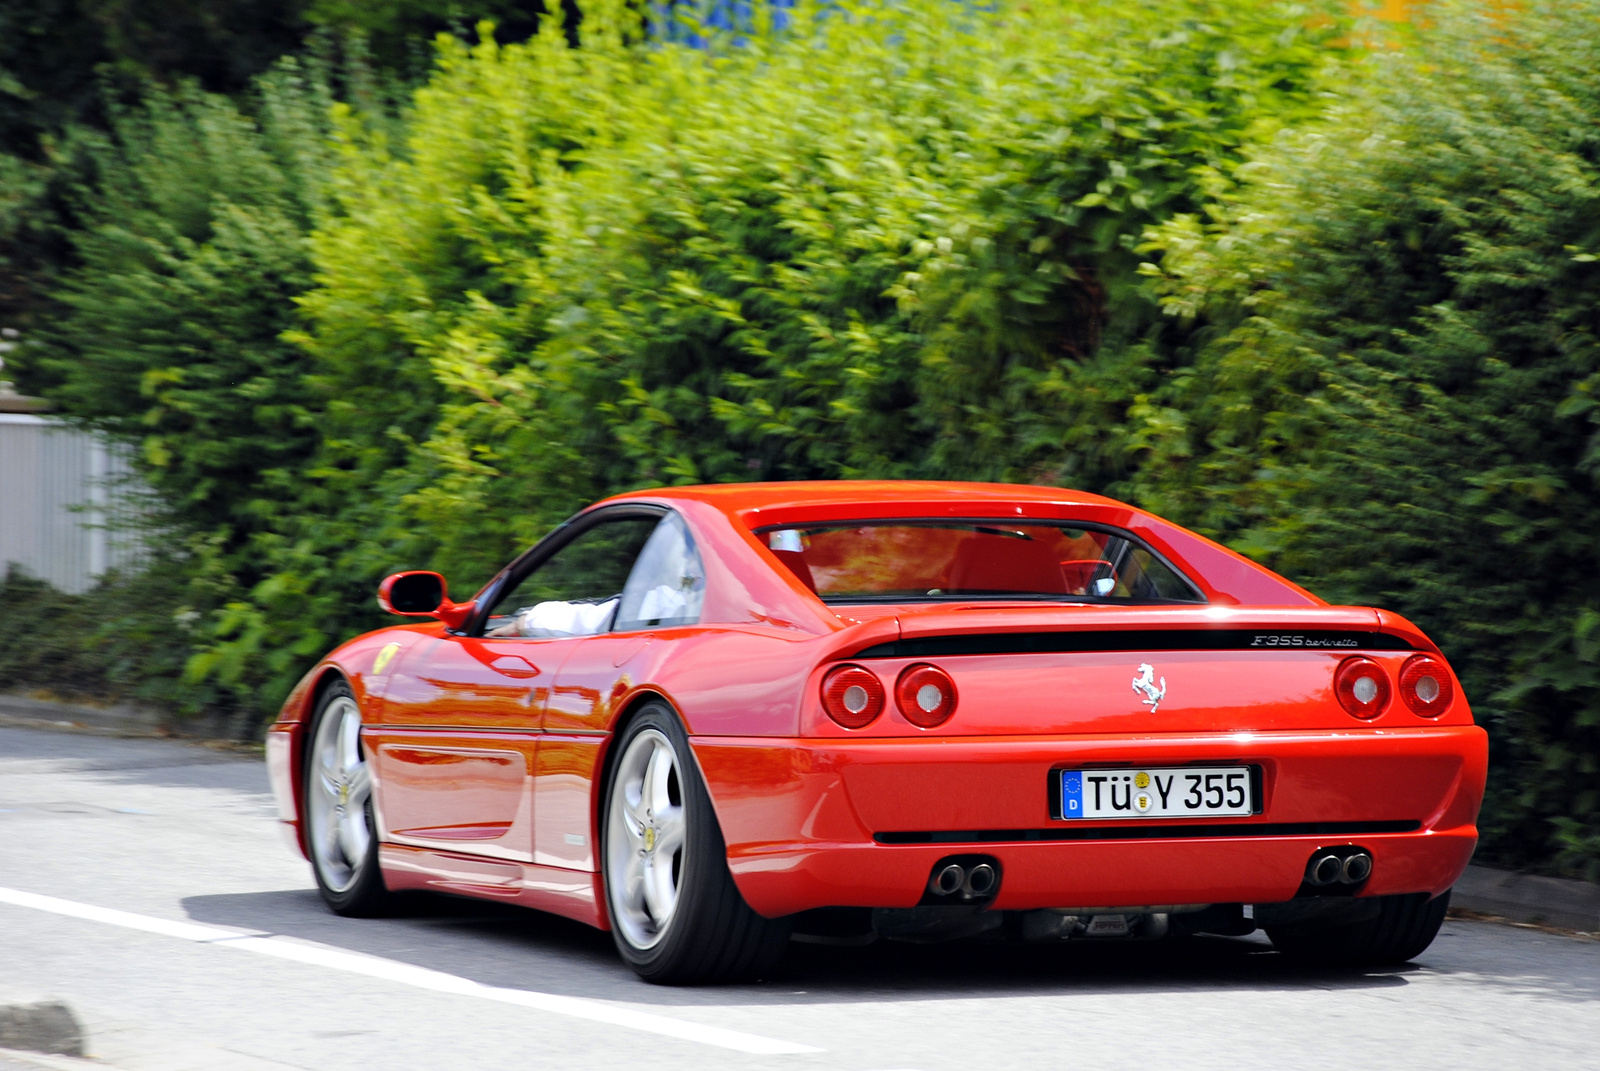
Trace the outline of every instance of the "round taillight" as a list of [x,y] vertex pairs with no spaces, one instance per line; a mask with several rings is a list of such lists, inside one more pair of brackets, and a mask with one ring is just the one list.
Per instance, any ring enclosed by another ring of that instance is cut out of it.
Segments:
[[1422,717],[1437,717],[1450,706],[1453,697],[1453,686],[1448,669],[1440,660],[1427,655],[1417,655],[1407,660],[1400,672],[1400,690],[1402,699],[1411,711]]
[[1338,669],[1335,679],[1335,689],[1341,704],[1348,713],[1357,718],[1367,720],[1377,717],[1387,706],[1392,693],[1388,677],[1382,667],[1367,657],[1352,657],[1343,662]]
[[858,665],[843,665],[829,672],[822,681],[822,698],[824,709],[832,719],[843,727],[853,729],[861,728],[872,722],[881,712],[885,704],[884,688],[874,673]]
[[955,684],[946,672],[931,664],[915,664],[902,671],[896,683],[895,694],[898,708],[910,722],[924,728],[933,728],[943,723],[953,714],[957,700]]

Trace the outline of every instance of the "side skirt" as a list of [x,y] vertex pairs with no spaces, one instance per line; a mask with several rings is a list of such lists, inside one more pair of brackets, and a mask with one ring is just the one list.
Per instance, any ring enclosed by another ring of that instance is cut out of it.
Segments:
[[490,859],[431,849],[383,843],[379,849],[379,859],[386,885],[391,891],[412,890],[434,891],[517,904],[569,918],[603,930],[610,930],[604,906],[602,879],[599,873],[502,860]]

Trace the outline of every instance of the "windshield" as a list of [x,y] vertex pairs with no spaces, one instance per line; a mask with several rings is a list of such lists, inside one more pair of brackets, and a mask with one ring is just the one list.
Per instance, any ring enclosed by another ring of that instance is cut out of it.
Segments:
[[1193,585],[1130,536],[1112,529],[1030,521],[1018,523],[895,520],[763,529],[757,531],[777,557],[826,602],[1020,599],[1103,602],[1205,602]]

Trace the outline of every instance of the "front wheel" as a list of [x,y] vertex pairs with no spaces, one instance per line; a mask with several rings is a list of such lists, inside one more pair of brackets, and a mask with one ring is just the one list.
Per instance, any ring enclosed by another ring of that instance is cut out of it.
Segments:
[[349,916],[379,915],[388,897],[380,869],[371,798],[372,780],[360,734],[361,714],[349,685],[341,680],[329,686],[322,695],[310,727],[310,745],[305,764],[306,841],[320,894],[336,913]]
[[1385,966],[1403,963],[1421,954],[1438,935],[1449,904],[1449,890],[1431,899],[1424,893],[1380,897],[1376,916],[1362,922],[1321,926],[1307,925],[1268,927],[1266,933],[1276,948],[1295,958],[1310,963],[1335,966]]
[[609,778],[602,821],[602,860],[612,932],[621,956],[642,979],[659,984],[705,983],[746,977],[770,966],[782,953],[790,930],[785,920],[767,920],[744,902],[729,872],[723,837],[682,727],[666,704],[652,701],[628,724],[616,746],[617,758]]

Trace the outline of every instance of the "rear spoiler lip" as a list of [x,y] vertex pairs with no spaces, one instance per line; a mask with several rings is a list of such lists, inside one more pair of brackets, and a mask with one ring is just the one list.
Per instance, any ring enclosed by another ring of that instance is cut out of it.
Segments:
[[1265,608],[1073,607],[1027,605],[998,607],[988,603],[959,606],[901,607],[865,621],[854,622],[833,636],[823,661],[993,653],[1135,652],[1141,650],[1227,650],[1416,651],[1444,657],[1437,646],[1417,627],[1399,614],[1367,607]]
[[967,605],[901,609],[898,636],[882,635],[854,645],[854,658],[931,657],[960,654],[1134,652],[1141,650],[1230,650],[1421,651],[1438,654],[1438,648],[1415,626],[1397,614],[1366,607],[1271,608],[1124,608]]
[[[902,638],[937,634],[1077,630],[1221,629],[1238,628],[1293,630],[1380,630],[1385,615],[1369,607],[1337,606],[1309,607],[1279,606],[1234,606],[1166,603],[1145,604],[1030,602],[984,602],[912,603],[896,606]],[[1393,614],[1386,616],[1397,624],[1409,624]],[[831,608],[845,612],[846,603]]]
[[1302,629],[1190,628],[1186,629],[1083,629],[1017,632],[962,633],[913,637],[882,643],[861,649],[851,657],[858,659],[895,658],[928,658],[970,655],[1184,651],[1274,651],[1291,650],[1329,652],[1388,651],[1413,651],[1419,649],[1409,638],[1384,631],[1349,629]]
[[1378,609],[1371,612],[1376,615],[1379,630],[1384,633],[1404,640],[1412,645],[1415,649],[1441,657],[1445,657],[1439,647],[1419,628],[1401,615],[1385,610]]

